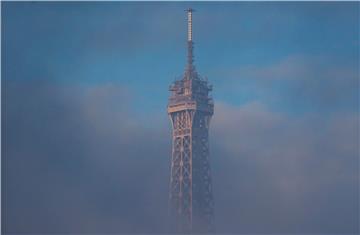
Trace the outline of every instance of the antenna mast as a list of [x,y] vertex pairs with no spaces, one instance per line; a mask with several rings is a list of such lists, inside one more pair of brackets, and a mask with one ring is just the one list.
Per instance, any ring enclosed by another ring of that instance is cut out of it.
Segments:
[[193,44],[192,35],[193,37],[192,30],[192,15],[195,10],[191,8],[189,8],[185,11],[187,11],[188,25],[188,32],[187,36],[188,52],[187,60],[186,77],[187,79],[191,79],[193,78],[193,74],[195,71],[195,67],[193,63],[194,62],[193,55]]

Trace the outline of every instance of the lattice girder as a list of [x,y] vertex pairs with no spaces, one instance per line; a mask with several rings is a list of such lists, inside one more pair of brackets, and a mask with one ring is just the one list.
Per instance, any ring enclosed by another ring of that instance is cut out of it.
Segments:
[[176,211],[177,228],[179,232],[205,232],[212,231],[213,227],[213,203],[210,170],[208,140],[208,129],[210,117],[201,112],[197,112],[192,110],[186,110],[178,112],[172,113],[170,115],[173,126],[173,143],[170,188],[170,202],[173,211]]

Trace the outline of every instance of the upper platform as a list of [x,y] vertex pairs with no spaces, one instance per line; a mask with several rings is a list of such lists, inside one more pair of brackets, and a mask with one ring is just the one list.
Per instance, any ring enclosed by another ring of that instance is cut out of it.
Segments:
[[213,100],[209,95],[209,93],[212,89],[212,86],[208,84],[208,82],[199,78],[197,76],[190,79],[186,79],[186,73],[183,79],[175,81],[170,87],[171,95],[169,99],[168,108],[168,113],[176,112],[184,110],[196,110],[212,115],[214,107]]

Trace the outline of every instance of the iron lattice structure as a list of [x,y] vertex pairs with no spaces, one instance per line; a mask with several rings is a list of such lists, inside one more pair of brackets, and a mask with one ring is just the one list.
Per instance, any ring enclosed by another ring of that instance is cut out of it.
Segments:
[[172,123],[173,132],[172,139],[172,149],[171,168],[170,191],[169,196],[170,210],[173,220],[174,231],[182,233],[205,233],[214,232],[214,226],[213,219],[214,211],[211,176],[209,157],[209,126],[210,120],[213,114],[214,106],[213,101],[209,94],[213,87],[207,83],[207,79],[202,79],[196,71],[194,64],[193,53],[192,28],[192,19],[193,9],[187,9],[188,23],[188,36],[187,40],[188,48],[188,53],[187,64],[183,78],[175,81],[170,87],[171,95],[168,105],[168,113]]

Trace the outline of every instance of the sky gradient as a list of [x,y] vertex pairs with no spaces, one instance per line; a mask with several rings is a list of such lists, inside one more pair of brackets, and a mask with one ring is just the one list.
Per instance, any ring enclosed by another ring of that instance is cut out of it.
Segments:
[[194,14],[195,63],[200,74],[207,77],[214,88],[215,113],[210,128],[210,148],[215,204],[216,230],[221,233],[359,233],[359,2],[198,2],[194,3],[172,2],[1,2],[2,44],[2,143],[3,231],[9,233],[166,233],[168,185],[170,173],[171,133],[166,108],[170,83],[183,74],[186,60],[186,15],[184,10],[190,6],[197,10]]

